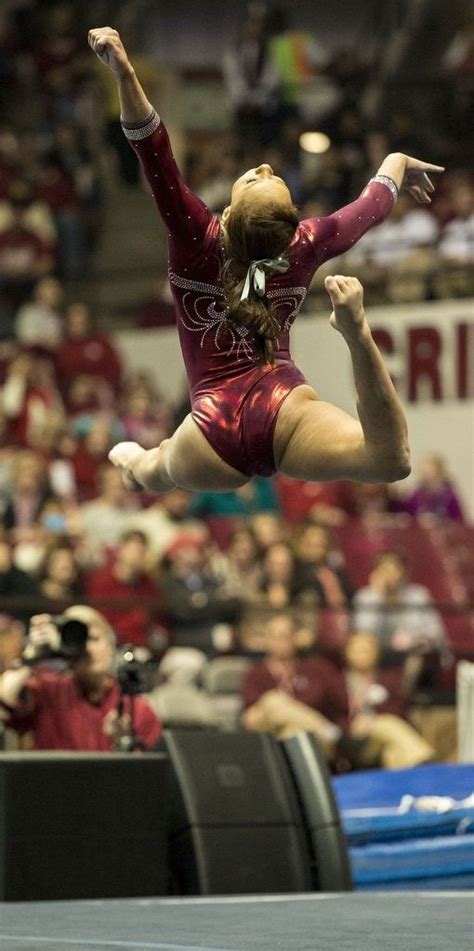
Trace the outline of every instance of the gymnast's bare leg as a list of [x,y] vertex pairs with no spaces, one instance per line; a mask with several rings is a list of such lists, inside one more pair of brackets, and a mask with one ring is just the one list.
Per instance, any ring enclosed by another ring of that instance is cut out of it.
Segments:
[[[303,385],[291,391],[279,410],[274,440],[274,455],[278,471],[294,478],[315,481],[350,479],[371,483],[396,481],[407,476],[410,470],[407,426],[402,407],[380,353],[373,340],[363,306],[363,289],[356,277],[326,277],[325,285],[334,308],[330,318],[331,325],[343,335],[350,352],[358,398],[358,419],[319,399],[311,387]],[[176,485],[193,490],[229,491],[245,484],[249,478],[228,465],[216,454],[189,415],[172,437],[157,448],[146,451],[134,443],[119,443],[110,454],[110,459],[122,471],[125,483],[130,488],[146,488],[160,493]]]
[[231,491],[248,483],[248,477],[226,464],[212,448],[190,415],[188,415],[172,436],[161,443],[159,447],[149,450],[144,449],[134,442],[123,442],[115,446],[109,454],[110,461],[121,470],[124,483],[127,488],[137,491],[144,489],[159,493],[165,492],[176,486],[194,491]]
[[381,355],[372,337],[363,306],[363,287],[355,277],[326,277],[325,284],[334,309],[330,317],[331,326],[340,332],[349,348],[357,393],[358,419],[319,399],[311,388],[303,386],[292,391],[281,406],[275,432],[274,453],[278,471],[296,479],[326,481],[346,479],[370,483],[386,483],[405,478],[411,470],[406,419],[400,402]]

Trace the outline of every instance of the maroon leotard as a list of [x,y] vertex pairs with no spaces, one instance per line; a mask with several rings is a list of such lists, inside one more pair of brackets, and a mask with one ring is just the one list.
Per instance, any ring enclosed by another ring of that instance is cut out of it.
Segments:
[[168,233],[169,276],[175,302],[179,336],[189,384],[192,416],[209,443],[224,461],[247,476],[260,475],[268,476],[274,473],[273,438],[278,411],[289,391],[307,381],[291,359],[289,347],[289,331],[303,301],[315,271],[323,262],[346,251],[370,228],[381,222],[392,209],[397,189],[390,180],[382,177],[371,180],[358,199],[330,216],[300,221],[288,252],[289,270],[267,278],[267,296],[272,302],[281,327],[274,365],[258,366],[251,332],[228,319],[220,273],[225,257],[222,228],[219,219],[185,185],[173,156],[167,131],[154,112],[144,123],[124,125],[124,132],[136,151]]

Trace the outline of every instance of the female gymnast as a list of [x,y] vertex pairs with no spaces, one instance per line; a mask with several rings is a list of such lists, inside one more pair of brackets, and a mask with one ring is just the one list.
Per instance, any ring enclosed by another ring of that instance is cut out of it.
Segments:
[[233,184],[230,204],[219,219],[185,186],[173,157],[166,129],[144,93],[116,30],[106,27],[89,31],[89,44],[100,60],[116,74],[123,128],[140,161],[168,233],[169,277],[175,302],[180,340],[188,377],[192,410],[170,439],[147,451],[135,443],[120,443],[111,450],[110,461],[120,469],[127,487],[163,492],[177,486],[192,490],[230,491],[244,485],[254,475],[270,476],[277,471],[298,479],[321,481],[344,479],[369,482],[389,482],[406,477],[410,471],[407,429],[402,407],[372,336],[364,313],[362,287],[355,277],[329,276],[324,282],[332,303],[331,325],[341,333],[350,351],[358,399],[358,420],[319,398],[292,361],[289,350],[289,332],[318,265],[348,250],[364,233],[387,217],[403,185],[420,203],[428,203],[434,189],[427,173],[444,170],[400,153],[389,154],[358,199],[330,216],[299,221],[288,188],[267,163],[246,172]]

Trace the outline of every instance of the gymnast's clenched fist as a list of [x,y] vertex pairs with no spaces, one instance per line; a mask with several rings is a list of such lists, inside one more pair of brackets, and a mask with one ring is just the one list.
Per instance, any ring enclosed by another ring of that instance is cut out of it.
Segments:
[[108,27],[90,29],[88,36],[88,43],[101,61],[117,75],[122,76],[132,71],[132,67],[129,60],[119,34],[115,29]]

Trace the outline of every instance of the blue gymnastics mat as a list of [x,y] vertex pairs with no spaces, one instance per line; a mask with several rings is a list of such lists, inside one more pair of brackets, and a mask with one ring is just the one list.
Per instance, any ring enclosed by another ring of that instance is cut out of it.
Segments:
[[[469,764],[429,766],[397,771],[374,770],[335,778],[333,783],[349,845],[355,887],[360,889],[395,888],[449,888],[458,890],[474,888],[474,801],[467,802],[474,792],[474,767]],[[422,797],[443,797],[432,801],[433,811],[429,810],[430,802],[425,800],[422,811],[416,800]]]

